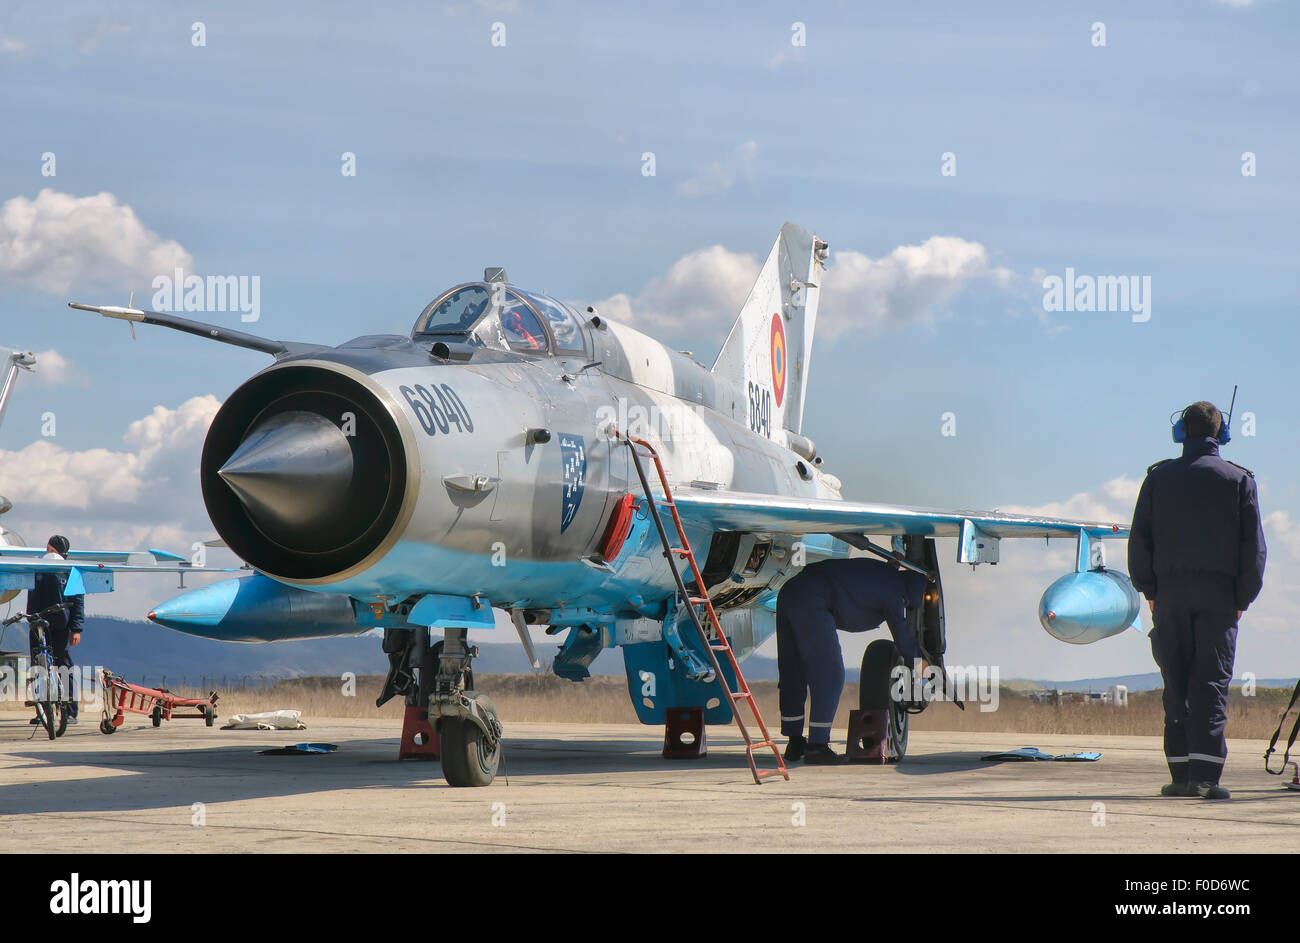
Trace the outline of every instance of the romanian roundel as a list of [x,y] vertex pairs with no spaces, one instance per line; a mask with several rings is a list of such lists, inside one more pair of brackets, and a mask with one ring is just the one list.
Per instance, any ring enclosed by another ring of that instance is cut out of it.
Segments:
[[770,340],[771,367],[774,396],[777,408],[782,405],[786,380],[787,364],[786,338],[779,314],[774,314],[771,321]]

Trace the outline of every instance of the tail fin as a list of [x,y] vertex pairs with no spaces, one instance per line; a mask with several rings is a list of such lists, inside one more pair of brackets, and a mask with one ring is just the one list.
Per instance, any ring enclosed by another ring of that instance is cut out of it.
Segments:
[[794,223],[785,223],[711,371],[738,390],[731,418],[771,438],[777,429],[800,433],[823,265],[827,250],[825,243]]

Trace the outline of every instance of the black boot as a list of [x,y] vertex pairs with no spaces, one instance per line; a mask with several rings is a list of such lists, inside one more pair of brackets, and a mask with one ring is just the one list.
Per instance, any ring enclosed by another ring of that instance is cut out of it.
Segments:
[[807,748],[804,758],[805,765],[842,765],[848,762],[847,757],[833,752],[828,744],[811,744]]
[[1187,795],[1212,800],[1227,800],[1231,798],[1230,792],[1216,783],[1199,782],[1190,784]]
[[1186,797],[1190,796],[1188,789],[1188,783],[1179,781],[1175,781],[1163,786],[1160,791],[1161,797]]
[[806,738],[802,735],[791,735],[783,755],[784,761],[788,764],[798,762],[804,759],[807,743]]

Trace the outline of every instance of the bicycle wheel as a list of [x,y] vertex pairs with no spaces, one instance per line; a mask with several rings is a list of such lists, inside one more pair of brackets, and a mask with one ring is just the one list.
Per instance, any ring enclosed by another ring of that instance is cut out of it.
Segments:
[[35,676],[33,696],[39,725],[44,727],[50,740],[56,739],[56,703],[54,699],[53,682],[47,655],[39,654],[34,657]]

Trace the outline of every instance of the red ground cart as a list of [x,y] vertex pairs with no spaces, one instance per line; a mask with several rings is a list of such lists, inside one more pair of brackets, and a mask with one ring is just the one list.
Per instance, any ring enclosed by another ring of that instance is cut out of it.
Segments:
[[[210,728],[216,717],[215,705],[219,695],[214,691],[205,699],[180,697],[165,689],[153,689],[129,683],[106,670],[102,670],[102,681],[105,703],[100,729],[105,735],[114,733],[123,724],[126,711],[150,716],[154,727],[161,726],[162,720],[183,719],[203,719]],[[195,713],[175,713],[179,709],[193,709]]]

